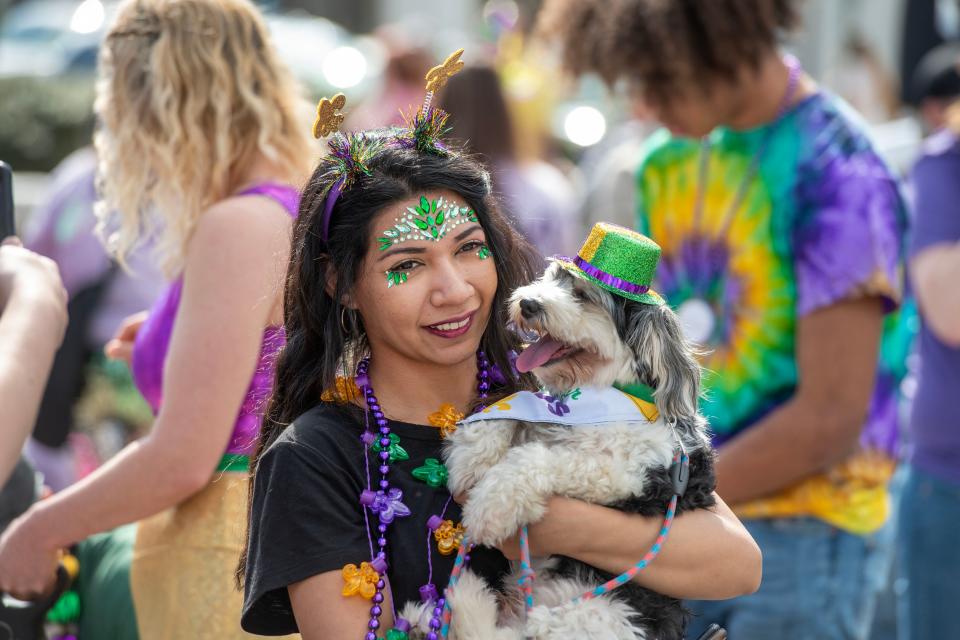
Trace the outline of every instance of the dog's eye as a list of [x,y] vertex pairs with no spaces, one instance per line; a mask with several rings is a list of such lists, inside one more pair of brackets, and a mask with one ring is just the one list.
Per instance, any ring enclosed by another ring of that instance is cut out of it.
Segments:
[[588,302],[589,298],[586,293],[582,290],[574,288],[573,293],[575,298],[580,302]]

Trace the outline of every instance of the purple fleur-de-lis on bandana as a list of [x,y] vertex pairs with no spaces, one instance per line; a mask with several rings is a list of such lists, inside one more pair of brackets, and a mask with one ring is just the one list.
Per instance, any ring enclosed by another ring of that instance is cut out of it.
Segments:
[[571,411],[569,407],[566,403],[566,395],[555,396],[549,395],[543,392],[539,392],[534,395],[546,402],[549,411],[555,415],[562,417]]
[[364,490],[361,495],[360,501],[372,511],[377,513],[382,524],[390,524],[397,517],[405,517],[411,515],[411,510],[406,505],[402,503],[402,490],[395,488],[391,488],[385,495],[383,491],[372,492],[374,491]]

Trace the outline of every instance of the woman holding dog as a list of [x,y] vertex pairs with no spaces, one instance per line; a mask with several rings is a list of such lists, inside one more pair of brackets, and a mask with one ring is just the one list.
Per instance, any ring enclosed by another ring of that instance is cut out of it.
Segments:
[[[424,107],[407,127],[336,136],[303,192],[291,250],[284,309],[287,343],[278,360],[276,384],[254,459],[248,546],[239,574],[245,585],[244,629],[267,636],[298,631],[307,639],[406,638],[410,623],[397,616],[406,602],[438,601],[449,579],[460,535],[460,507],[447,490],[441,443],[460,418],[496,398],[533,385],[513,369],[510,356],[520,343],[506,328],[506,300],[513,290],[538,275],[530,247],[506,221],[491,195],[489,175],[473,160],[439,139],[445,114]],[[754,591],[759,584],[761,559],[754,542],[719,498],[716,507],[679,516],[661,557],[635,579],[645,587],[681,598],[726,598]],[[650,548],[660,529],[663,517],[643,517],[555,496],[545,517],[529,529],[534,555],[565,554],[616,574],[631,566]],[[498,549],[477,548],[471,554],[472,569],[494,584],[519,554],[515,537]],[[338,99],[321,101],[315,134],[327,134],[339,124]]]
[[259,428],[258,408],[270,388],[273,355],[282,342],[281,317],[282,276],[298,194],[296,187],[310,171],[311,141],[301,123],[299,90],[272,47],[266,27],[255,6],[246,0],[129,0],[120,7],[101,54],[96,109],[101,124],[95,140],[100,166],[103,222],[119,262],[150,233],[171,283],[145,320],[130,321],[107,349],[112,358],[131,358],[135,382],[158,416],[151,431],[82,481],[31,508],[6,531],[0,543],[0,590],[27,597],[43,592],[54,578],[58,550],[120,524],[139,521],[130,578],[141,639],[226,639],[246,636],[239,627],[240,597],[233,585],[233,570],[242,545],[248,457]]

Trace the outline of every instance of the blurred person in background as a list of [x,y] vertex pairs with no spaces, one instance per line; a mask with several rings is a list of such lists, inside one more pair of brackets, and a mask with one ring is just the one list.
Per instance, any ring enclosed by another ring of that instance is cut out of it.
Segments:
[[48,196],[31,217],[23,239],[29,248],[53,260],[60,267],[69,299],[69,321],[64,340],[57,353],[30,442],[27,447],[27,455],[34,467],[43,474],[45,484],[57,492],[76,481],[74,454],[67,439],[76,426],[74,412],[76,404],[85,391],[89,371],[107,366],[102,359],[102,350],[124,318],[150,306],[162,290],[164,279],[145,247],[141,247],[127,259],[131,270],[120,269],[111,259],[97,235],[94,207],[97,197],[95,183],[97,164],[96,155],[92,147],[85,147],[68,156],[53,172]]
[[657,119],[665,125],[646,145],[638,174],[638,227],[664,248],[656,287],[677,310],[689,338],[706,348],[703,410],[716,436],[718,492],[742,518],[764,553],[764,580],[757,594],[722,602],[691,602],[698,617],[688,632],[693,639],[710,623],[720,623],[737,640],[800,639],[864,639],[870,631],[876,595],[883,585],[891,557],[888,486],[897,442],[896,375],[877,363],[885,328],[895,333],[898,306],[905,209],[896,178],[873,149],[861,121],[840,99],[819,88],[792,57],[781,55],[777,37],[797,23],[797,5],[792,0],[697,0],[681,3],[635,0],[616,3],[556,0],[545,5],[542,30],[559,38],[567,66],[575,72],[595,71],[611,83],[622,77],[636,83]]
[[421,33],[415,26],[396,24],[383,26],[375,31],[374,35],[386,49],[387,59],[380,86],[369,95],[358,108],[351,110],[347,117],[347,128],[359,130],[388,125],[400,125],[403,121],[401,113],[422,100],[424,70],[434,66],[434,57],[422,41],[414,40],[409,34]]
[[955,100],[960,97],[960,41],[943,44],[930,51],[920,60],[909,83],[912,97],[916,104],[925,131],[930,133],[938,131],[944,127],[947,121],[947,111]]
[[35,505],[0,537],[0,590],[22,597],[37,596],[52,584],[58,550],[97,532],[140,519],[130,572],[137,619],[141,638],[244,638],[239,626],[241,595],[233,589],[232,571],[242,546],[249,453],[259,433],[261,404],[270,391],[273,356],[282,344],[281,292],[299,186],[314,159],[299,89],[276,55],[259,12],[248,0],[128,0],[120,9],[101,52],[96,109],[102,126],[95,137],[103,199],[97,211],[111,250],[120,264],[145,239],[155,241],[156,257],[172,283],[147,315],[129,318],[107,350],[113,357],[131,357],[135,381],[157,415],[152,431],[82,481]]
[[469,151],[476,153],[492,174],[494,191],[501,199],[507,214],[535,247],[545,256],[570,254],[576,250],[581,231],[577,220],[573,187],[560,170],[544,160],[532,159],[523,161],[518,158],[513,123],[497,72],[492,67],[477,66],[467,68],[451,78],[439,98],[438,106],[451,115],[452,138],[464,143]]
[[956,578],[960,570],[960,549],[956,542],[956,529],[960,521],[960,424],[957,395],[960,384],[960,242],[960,101],[945,111],[945,126],[925,142],[922,154],[913,171],[914,217],[909,250],[911,286],[920,306],[921,327],[918,345],[920,367],[909,427],[908,467],[899,505],[898,538],[901,576],[906,578],[906,589],[899,593],[898,640],[960,637],[960,620],[954,610],[960,594]]
[[862,116],[870,123],[884,123],[895,117],[900,107],[896,82],[884,65],[874,49],[860,32],[854,31],[848,34],[840,60],[824,72],[823,83],[845,99]]
[[635,179],[646,140],[658,127],[638,91],[633,90],[628,97],[629,118],[615,128],[598,144],[586,150],[578,166],[584,173],[585,193],[579,208],[579,216],[583,225],[588,229],[598,222],[610,222],[632,229],[636,221],[637,198]]
[[17,464],[24,442],[33,428],[45,383],[67,324],[66,294],[56,265],[52,261],[22,247],[19,238],[9,237],[0,244],[0,404],[3,408],[3,425],[0,429],[0,487],[6,483]]

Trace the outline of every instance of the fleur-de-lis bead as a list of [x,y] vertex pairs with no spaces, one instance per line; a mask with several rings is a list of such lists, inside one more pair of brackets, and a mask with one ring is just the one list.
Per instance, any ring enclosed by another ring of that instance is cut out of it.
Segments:
[[412,475],[417,479],[427,484],[432,487],[437,488],[445,486],[448,479],[448,472],[444,464],[433,458],[428,458],[424,460],[424,465],[413,470]]
[[369,562],[362,562],[359,567],[352,563],[345,565],[342,569],[342,576],[345,582],[342,592],[343,596],[359,595],[366,599],[372,599],[376,591],[376,584],[380,578],[379,574]]
[[396,488],[392,488],[386,493],[379,491],[375,492],[368,490],[364,490],[361,495],[360,502],[378,515],[382,524],[390,524],[397,517],[405,517],[410,515],[411,511],[402,501],[402,490]]
[[[439,522],[439,526],[433,527],[434,531],[434,537],[437,543],[439,552],[443,555],[449,555],[455,552],[459,548],[464,536],[465,530],[461,523],[454,524],[450,519]],[[435,519],[431,519],[430,525],[437,524]]]
[[325,402],[336,402],[342,404],[351,403],[362,397],[362,393],[356,383],[354,378],[350,378],[339,376],[335,380],[335,384],[333,389],[324,390],[321,395],[321,400]]
[[[401,460],[405,460],[409,459],[409,454],[399,445],[400,439],[395,433],[390,433],[388,437],[390,443],[386,448],[389,454],[389,459],[391,463]],[[385,449],[378,438],[372,446],[372,450],[378,454]]]
[[439,428],[442,437],[446,438],[456,431],[457,423],[464,419],[464,414],[460,412],[452,404],[446,403],[440,406],[439,411],[433,413],[428,416],[428,420],[429,424]]

